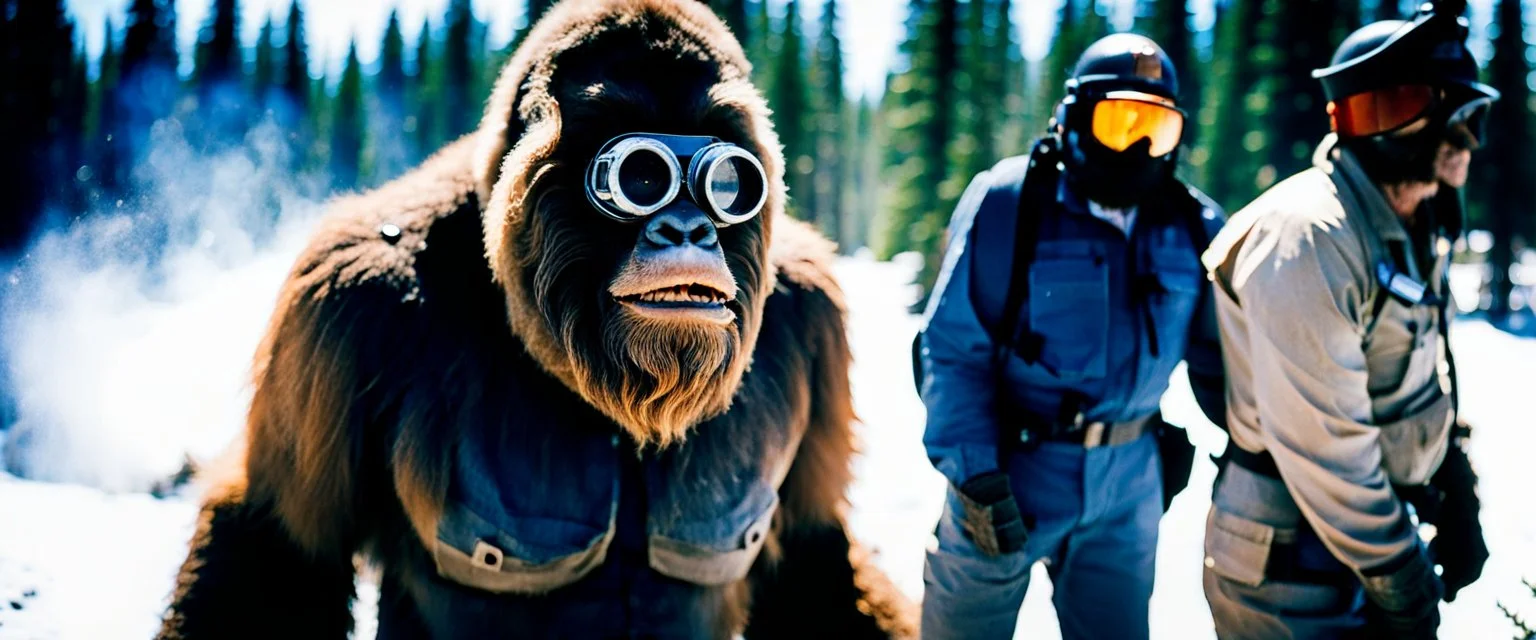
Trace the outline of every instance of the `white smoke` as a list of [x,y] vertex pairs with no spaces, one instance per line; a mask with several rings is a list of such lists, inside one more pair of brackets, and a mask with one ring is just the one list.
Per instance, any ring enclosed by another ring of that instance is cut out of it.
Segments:
[[41,236],[9,278],[0,324],[16,420],[5,448],[5,467],[13,473],[40,480],[86,484],[111,491],[141,491],[177,472],[188,454],[199,461],[217,454],[239,433],[250,392],[249,375],[255,348],[272,311],[278,289],[319,213],[317,203],[298,194],[315,192],[290,175],[284,133],[269,121],[251,129],[241,144],[216,153],[194,150],[174,119],[156,123],[151,151],[134,178],[141,204],[118,203]]

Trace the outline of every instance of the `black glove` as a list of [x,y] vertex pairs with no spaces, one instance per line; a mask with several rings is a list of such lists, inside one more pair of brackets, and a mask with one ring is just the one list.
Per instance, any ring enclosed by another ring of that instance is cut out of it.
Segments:
[[1440,621],[1438,605],[1442,595],[1442,586],[1427,558],[1421,549],[1415,546],[1410,552],[1382,567],[1363,572],[1363,585],[1369,604],[1365,609],[1366,625],[1370,637],[1402,639],[1435,639]]
[[1195,457],[1196,449],[1190,441],[1186,430],[1169,424],[1163,420],[1160,412],[1153,414],[1151,425],[1154,429],[1158,439],[1159,452],[1162,464],[1163,513],[1168,511],[1174,498],[1187,487]]
[[1028,534],[1009,484],[1008,476],[1000,471],[989,471],[966,480],[957,491],[964,508],[963,526],[971,539],[984,554],[992,556],[1016,552],[1022,549]]
[[1430,482],[1428,494],[1437,502],[1431,522],[1436,526],[1436,534],[1428,548],[1434,562],[1442,567],[1441,579],[1445,585],[1445,602],[1453,602],[1458,591],[1476,581],[1480,576],[1489,555],[1479,518],[1480,502],[1477,492],[1477,478],[1464,447],[1469,429],[1460,425],[1453,437],[1444,460]]

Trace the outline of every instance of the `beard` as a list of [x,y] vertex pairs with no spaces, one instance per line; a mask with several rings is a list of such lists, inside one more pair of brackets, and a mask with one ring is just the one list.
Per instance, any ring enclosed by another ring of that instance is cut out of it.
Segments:
[[617,308],[603,326],[600,349],[583,349],[573,332],[564,337],[586,400],[617,423],[640,445],[656,444],[661,449],[684,439],[695,424],[726,411],[742,378],[744,367],[737,364],[741,338],[736,325],[726,327],[662,322],[640,318]]

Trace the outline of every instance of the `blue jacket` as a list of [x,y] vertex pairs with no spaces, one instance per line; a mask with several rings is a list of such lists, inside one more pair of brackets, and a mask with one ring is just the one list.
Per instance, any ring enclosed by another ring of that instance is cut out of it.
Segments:
[[[1018,212],[1041,216],[1028,296],[1018,315],[1043,342],[1033,363],[1015,352],[1007,361],[1003,397],[996,397],[993,368],[993,329],[1000,323],[1013,259],[1015,207],[980,207],[988,190],[1009,188],[1002,175],[1020,176],[1018,163],[1029,159],[1024,156],[1006,159],[974,178],[955,208],[948,231],[949,243],[938,279],[926,310],[921,352],[923,378],[919,384],[928,415],[924,442],[933,465],[957,486],[976,474],[997,469],[1002,420],[1056,421],[1066,395],[1079,397],[1084,420],[1117,422],[1144,417],[1157,410],[1175,367],[1186,358],[1201,409],[1219,425],[1225,423],[1220,350],[1208,280],[1198,259],[1202,244],[1216,233],[1225,218],[1217,206],[1193,188],[1182,202],[1150,201],[1140,205],[1129,238],[1119,228],[1094,216],[1061,177],[1054,202],[1026,203]],[[1192,238],[1190,215],[1199,215],[1206,238]]]

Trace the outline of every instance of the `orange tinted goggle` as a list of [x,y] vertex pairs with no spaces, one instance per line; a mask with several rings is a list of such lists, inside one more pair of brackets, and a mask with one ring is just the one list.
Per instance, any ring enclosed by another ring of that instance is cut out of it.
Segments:
[[1328,112],[1332,120],[1334,130],[1342,137],[1355,137],[1379,135],[1401,128],[1427,115],[1435,105],[1437,93],[1432,87],[1425,85],[1405,85],[1356,94],[1329,103]]
[[1108,93],[1104,99],[1096,103],[1093,111],[1092,130],[1095,137],[1101,144],[1116,152],[1124,151],[1145,137],[1150,140],[1149,157],[1165,156],[1176,149],[1182,137],[1184,115],[1167,99],[1150,94],[1126,91]]

